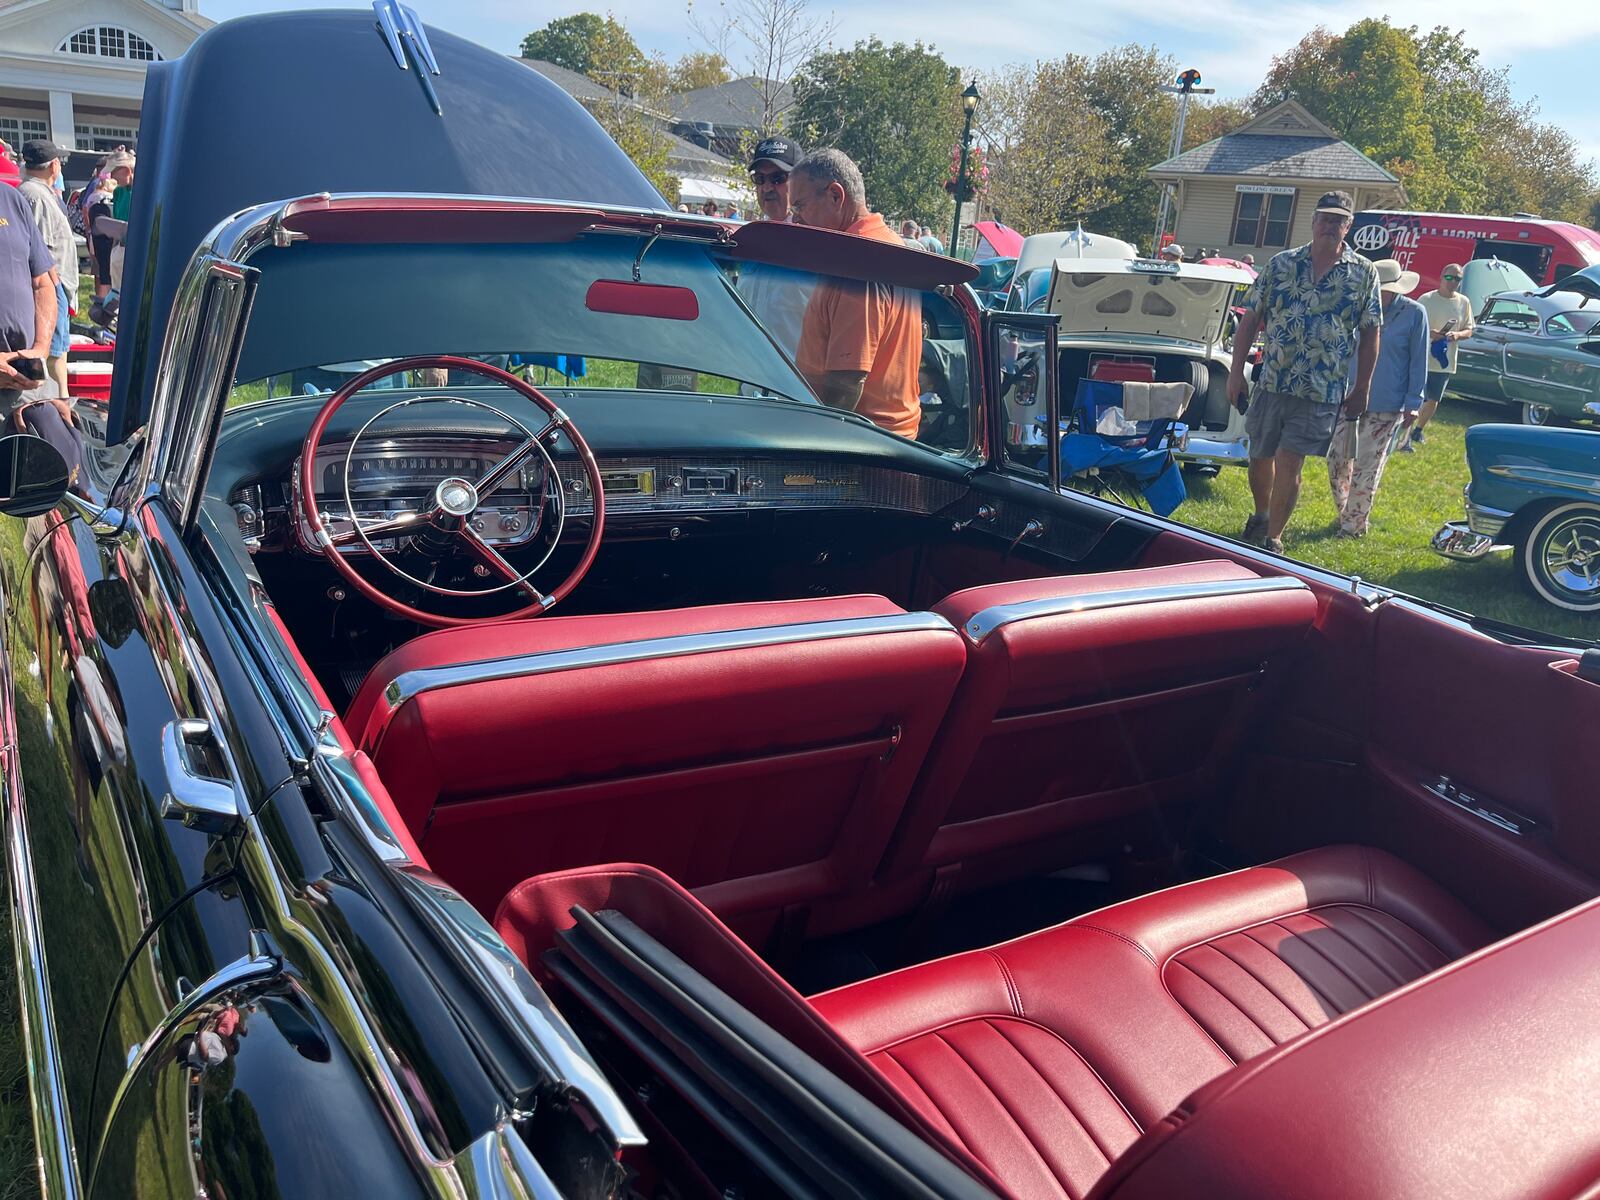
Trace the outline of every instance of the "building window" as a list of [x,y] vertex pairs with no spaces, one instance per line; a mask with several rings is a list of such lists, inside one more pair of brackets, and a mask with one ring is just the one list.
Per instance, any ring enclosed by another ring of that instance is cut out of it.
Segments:
[[0,136],[20,157],[20,146],[25,141],[50,137],[47,122],[0,115]]
[[100,153],[108,152],[120,145],[131,147],[135,145],[138,131],[132,127],[96,126],[79,124],[74,127],[75,149]]
[[61,43],[57,50],[64,53],[140,61],[160,61],[161,56],[147,40],[124,28],[112,26],[98,26],[79,30]]
[[1233,224],[1232,244],[1272,248],[1277,247],[1286,248],[1289,243],[1296,197],[1295,192],[1279,193],[1243,192],[1238,193]]

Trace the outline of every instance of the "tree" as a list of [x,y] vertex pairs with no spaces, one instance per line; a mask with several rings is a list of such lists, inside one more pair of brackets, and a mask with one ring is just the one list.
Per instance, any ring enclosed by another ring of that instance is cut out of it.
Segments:
[[630,97],[664,93],[668,82],[668,69],[662,60],[646,56],[624,26],[608,13],[604,18],[590,11],[555,19],[541,29],[525,36],[521,49],[522,57],[547,61],[593,78],[603,85]]
[[1206,102],[1192,100],[1185,124],[1183,149],[1187,151],[1233,132],[1248,122],[1254,115],[1247,101],[1225,100]]
[[959,141],[962,125],[958,71],[923,43],[889,45],[872,37],[849,50],[820,53],[808,60],[795,79],[796,106],[791,123],[810,145],[838,147],[859,164],[866,183],[869,204],[877,211],[933,224],[950,204],[942,185],[947,176],[952,144]]
[[733,77],[727,61],[722,55],[713,51],[694,51],[685,54],[672,66],[670,74],[670,88],[673,93],[682,93],[729,82]]
[[753,81],[757,105],[752,122],[757,139],[787,130],[794,99],[792,84],[804,65],[828,45],[838,27],[837,17],[815,17],[807,0],[719,0],[714,8],[695,9],[694,0],[688,0],[689,23],[709,51]]
[[1147,239],[1153,229],[1160,197],[1156,186],[1146,173],[1150,167],[1168,158],[1176,105],[1172,95],[1160,89],[1173,81],[1177,70],[1177,61],[1149,46],[1129,45],[1109,49],[1090,60],[1084,79],[1084,100],[1105,122],[1114,154],[1106,183],[1114,198],[1093,216],[1093,230],[1137,243]]
[[1088,103],[1085,83],[1089,64],[1083,56],[1070,55],[1047,62],[1016,64],[984,75],[979,83],[982,97],[976,129],[987,148],[990,171],[988,202],[999,219],[1027,234],[1067,228],[1099,211],[1112,200],[1109,184],[1118,155],[1110,139],[1108,122]]
[[1581,160],[1574,139],[1539,119],[1535,103],[1514,101],[1506,69],[1488,68],[1460,32],[1441,27],[1426,32],[1371,19],[1357,22],[1341,35],[1319,27],[1277,59],[1251,100],[1258,111],[1291,97],[1403,181],[1413,206],[1427,210],[1500,212],[1537,211],[1546,216],[1582,220],[1598,185],[1593,165]]

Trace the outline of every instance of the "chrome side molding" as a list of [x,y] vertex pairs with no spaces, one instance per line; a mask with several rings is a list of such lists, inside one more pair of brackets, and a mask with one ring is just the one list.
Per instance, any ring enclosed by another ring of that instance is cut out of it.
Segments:
[[1077,594],[994,606],[977,613],[966,622],[962,630],[973,644],[981,644],[989,635],[1013,623],[1030,619],[1112,608],[1196,599],[1211,599],[1285,591],[1309,590],[1301,579],[1288,576],[1271,576],[1237,580],[1226,580],[1173,584]]
[[163,728],[161,742],[164,773],[170,789],[163,798],[160,811],[163,818],[180,820],[187,827],[218,835],[230,833],[241,823],[242,815],[233,787],[228,781],[203,775],[195,770],[190,750],[191,744],[198,744],[215,736],[211,723],[203,719],[179,719],[167,723]]
[[555,673],[589,667],[635,663],[697,654],[893,633],[955,631],[944,617],[928,611],[666,636],[414,670],[401,674],[386,686],[381,709],[385,719],[408,701],[426,692],[464,684]]

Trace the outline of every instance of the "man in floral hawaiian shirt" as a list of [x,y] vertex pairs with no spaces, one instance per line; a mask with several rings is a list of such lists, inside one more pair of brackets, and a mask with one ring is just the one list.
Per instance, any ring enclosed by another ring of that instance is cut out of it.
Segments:
[[[1313,215],[1311,242],[1273,256],[1250,289],[1236,335],[1228,389],[1229,401],[1244,410],[1250,443],[1249,477],[1255,508],[1242,533],[1243,538],[1281,554],[1283,535],[1298,500],[1304,458],[1326,456],[1341,408],[1353,420],[1367,410],[1371,378],[1377,358],[1381,317],[1378,278],[1372,263],[1343,244],[1353,219],[1353,198],[1344,191],[1324,193]],[[1245,393],[1244,362],[1256,334],[1265,327],[1265,354],[1256,390],[1246,409],[1241,402]]]

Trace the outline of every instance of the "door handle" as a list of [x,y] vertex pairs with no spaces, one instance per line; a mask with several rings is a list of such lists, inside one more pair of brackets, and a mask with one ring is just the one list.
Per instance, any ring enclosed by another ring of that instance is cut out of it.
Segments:
[[164,818],[179,820],[187,827],[218,835],[230,833],[240,824],[240,812],[231,783],[201,773],[195,769],[192,747],[214,737],[210,721],[188,718],[167,722],[162,731],[162,758],[167,789],[161,805],[161,814]]

